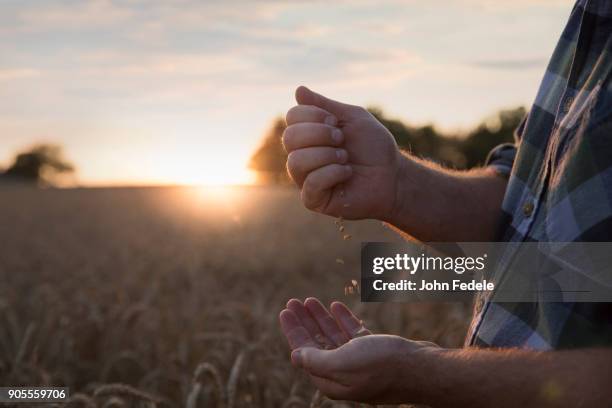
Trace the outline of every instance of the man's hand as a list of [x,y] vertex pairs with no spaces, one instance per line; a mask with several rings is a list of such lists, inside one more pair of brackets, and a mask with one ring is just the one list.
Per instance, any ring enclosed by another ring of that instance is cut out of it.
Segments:
[[419,400],[419,381],[410,380],[420,378],[409,370],[419,370],[419,365],[427,354],[441,350],[438,346],[428,342],[415,342],[397,336],[383,335],[372,335],[344,304],[337,302],[332,303],[330,307],[331,314],[316,298],[307,298],[303,305],[299,300],[293,299],[288,302],[287,308],[280,313],[280,321],[282,329],[292,349],[291,359],[293,363],[307,372],[318,389],[330,398],[375,403],[396,403],[405,402],[407,390],[414,389],[411,396],[415,402]]
[[487,168],[468,172],[447,170],[428,162],[400,152],[390,132],[368,112],[363,108],[331,100],[300,86],[296,91],[297,105],[289,110],[286,117],[287,125],[282,141],[288,153],[287,167],[292,178],[301,189],[301,198],[306,208],[333,216],[341,216],[347,219],[377,219],[388,223],[424,242],[487,241],[494,239],[500,214],[501,203],[508,181],[496,175],[495,171]]
[[287,127],[283,136],[283,143],[289,155],[287,165],[289,173],[301,190],[302,201],[307,208],[329,215],[353,219],[371,218],[384,219],[392,213],[396,198],[399,167],[403,159],[391,133],[364,108],[335,101],[313,92],[303,86],[296,90],[297,105],[290,109],[286,115]]
[[609,385],[612,381],[612,350],[604,348],[541,352],[525,349],[443,349],[432,343],[412,341],[396,336],[372,335],[344,304],[335,301],[330,308],[331,314],[317,299],[309,298],[303,303],[293,298],[280,314],[281,326],[292,350],[291,361],[309,374],[315,386],[330,398],[374,403],[416,403],[436,407],[509,408],[520,406],[525,408],[560,407],[601,407],[610,405],[612,394]]

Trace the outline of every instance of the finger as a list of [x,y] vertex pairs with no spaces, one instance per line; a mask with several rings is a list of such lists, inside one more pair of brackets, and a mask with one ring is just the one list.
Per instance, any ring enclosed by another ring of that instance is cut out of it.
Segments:
[[303,326],[308,332],[311,338],[316,342],[324,349],[330,349],[335,347],[334,343],[324,335],[316,322],[306,309],[302,302],[297,299],[291,299],[287,304],[287,309],[293,311]]
[[316,106],[308,105],[296,105],[289,110],[286,115],[286,121],[287,125],[306,122],[310,122],[326,124],[332,126],[336,126],[338,122],[336,117],[329,112]]
[[369,330],[365,328],[362,321],[355,316],[347,306],[340,302],[333,302],[330,306],[330,312],[348,336],[350,338],[360,337],[371,334]]
[[318,299],[314,298],[307,298],[304,304],[309,313],[311,314],[319,326],[321,330],[327,337],[333,341],[336,346],[340,346],[350,340],[332,316]]
[[293,180],[301,187],[305,179],[310,172],[321,167],[331,164],[345,164],[348,160],[348,154],[346,150],[329,147],[311,147],[295,150],[289,153],[287,160],[287,168]]
[[333,100],[315,92],[304,86],[299,86],[296,90],[295,94],[296,100],[300,105],[313,105],[321,108],[333,114],[339,119],[345,116],[348,110],[350,110],[353,106]]
[[279,319],[282,330],[292,350],[302,347],[317,347],[316,344],[304,326],[303,326],[298,318],[291,310],[285,309],[279,315]]
[[343,182],[350,178],[352,174],[352,169],[350,165],[330,164],[310,172],[302,184],[301,198],[306,208],[313,210],[321,210],[326,206],[329,200],[332,188],[338,184]]
[[344,140],[344,133],[339,129],[328,125],[317,123],[299,123],[288,126],[284,131],[282,139],[284,147],[287,152],[308,147],[319,146],[340,146]]

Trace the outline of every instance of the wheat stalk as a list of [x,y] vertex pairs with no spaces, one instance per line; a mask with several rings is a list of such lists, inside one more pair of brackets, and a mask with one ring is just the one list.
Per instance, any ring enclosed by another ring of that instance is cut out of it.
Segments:
[[292,395],[283,403],[282,408],[300,407],[304,407],[304,408],[308,407],[308,403],[302,398],[296,395]]
[[227,386],[228,408],[233,408],[235,405],[236,398],[239,379],[241,370],[242,370],[248,349],[240,352],[236,358],[229,375]]
[[316,390],[311,399],[310,405],[309,408],[316,408],[320,406],[323,399],[321,392],[318,390]]
[[128,405],[126,403],[124,399],[115,396],[111,396],[102,406],[102,408],[127,408]]
[[218,408],[224,408],[226,405],[226,394],[220,374],[216,367],[210,363],[206,362],[198,365],[194,372],[192,389],[188,397],[188,403],[192,402],[190,408],[197,406],[197,401],[203,386],[205,383],[203,378],[207,375],[213,379],[214,388],[216,389],[218,397]]
[[116,383],[112,384],[106,384],[98,387],[94,392],[94,397],[103,397],[110,396],[112,397],[117,396],[128,397],[145,401],[157,404],[161,402],[160,398],[131,386],[126,384]]
[[36,323],[30,322],[27,327],[24,334],[16,355],[15,360],[15,364],[16,366],[22,361],[26,354],[29,346],[30,341],[36,328]]
[[76,393],[69,397],[65,405],[65,408],[81,407],[88,408],[96,408],[97,405],[93,399],[89,396],[85,394],[81,393]]

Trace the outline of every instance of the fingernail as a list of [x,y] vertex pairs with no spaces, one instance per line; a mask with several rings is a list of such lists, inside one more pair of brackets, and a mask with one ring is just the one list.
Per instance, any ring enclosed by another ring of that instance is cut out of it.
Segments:
[[301,349],[295,349],[291,354],[291,360],[294,365],[298,367],[301,367],[302,363]]
[[338,144],[342,143],[343,139],[343,134],[341,130],[339,129],[334,129],[332,132],[331,136],[334,142]]
[[330,115],[325,118],[324,123],[331,126],[336,126],[338,122],[336,117],[332,115]]
[[336,151],[336,155],[340,163],[344,163],[346,162],[348,158],[348,154],[346,150],[342,149],[337,149]]
[[347,175],[351,175],[352,173],[352,167],[349,165],[345,165],[344,168]]

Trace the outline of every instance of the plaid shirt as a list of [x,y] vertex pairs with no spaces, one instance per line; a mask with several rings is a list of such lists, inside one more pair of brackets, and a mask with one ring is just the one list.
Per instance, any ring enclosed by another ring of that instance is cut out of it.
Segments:
[[[612,2],[604,0],[580,0],[575,4],[566,27],[553,54],[530,112],[516,132],[516,143],[498,146],[490,153],[487,164],[509,179],[502,207],[503,212],[499,240],[508,242],[581,242],[612,241],[612,82],[610,76],[612,69]],[[466,341],[466,345],[504,347],[521,347],[541,350],[612,345],[612,303],[502,303],[488,302],[482,293],[476,300],[473,320]]]

